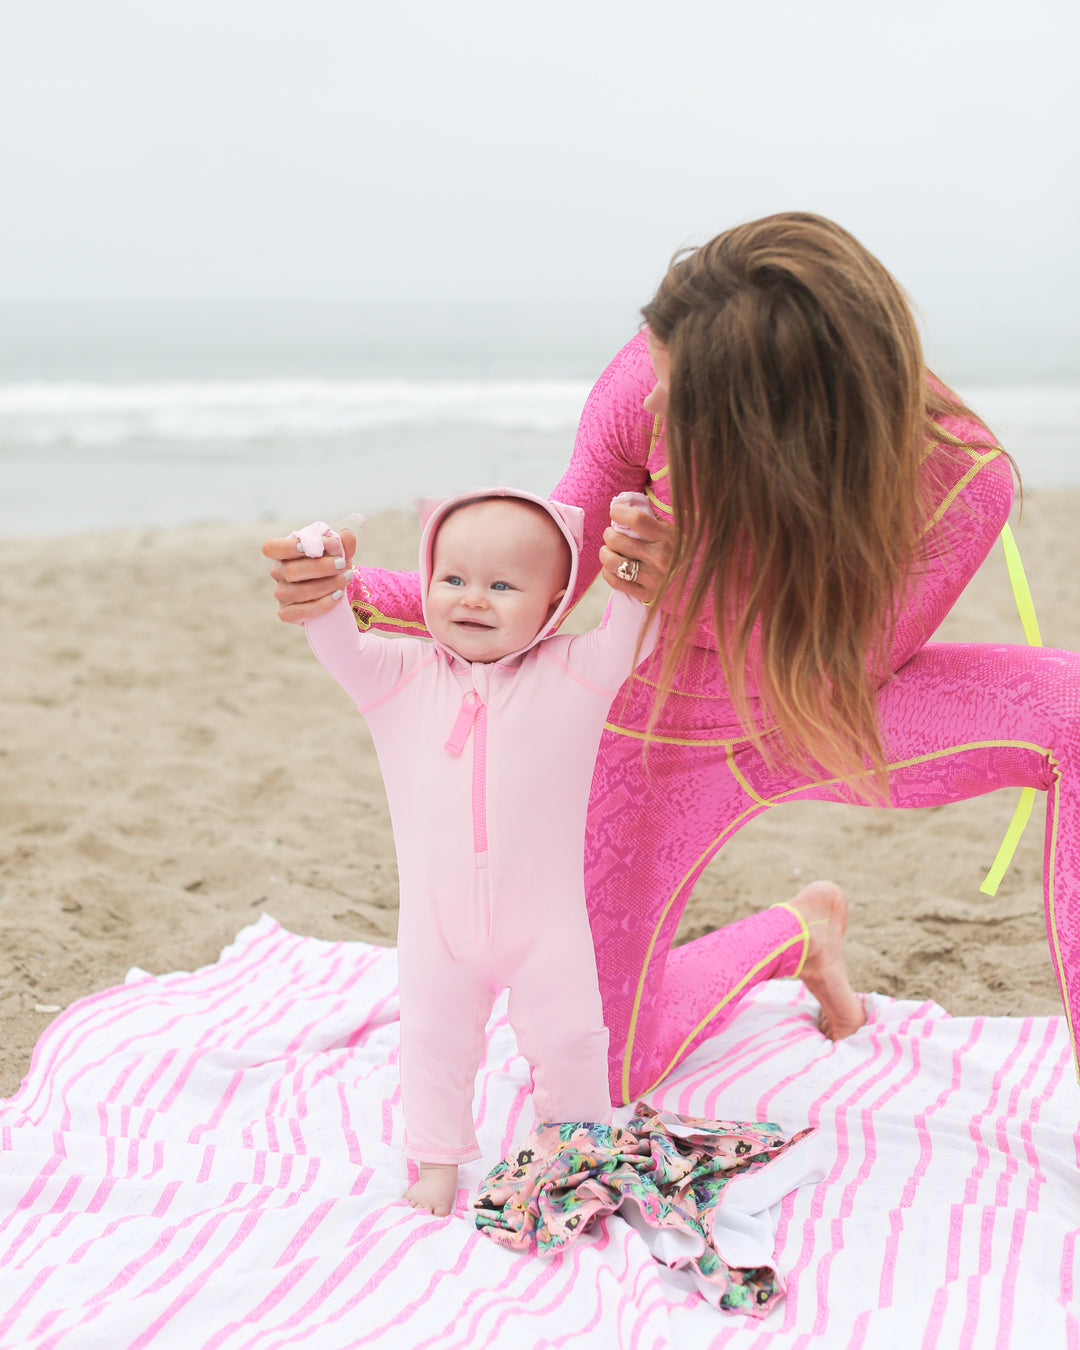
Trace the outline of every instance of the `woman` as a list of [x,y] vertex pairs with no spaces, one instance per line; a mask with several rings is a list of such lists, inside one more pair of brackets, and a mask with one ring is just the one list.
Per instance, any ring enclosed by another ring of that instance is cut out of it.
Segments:
[[[609,584],[662,606],[662,642],[613,707],[594,775],[586,853],[586,887],[611,1050],[612,1099],[628,1102],[659,1080],[729,1017],[738,998],[757,980],[791,973],[811,947],[805,906],[776,907],[671,950],[679,918],[701,869],[737,828],[775,803],[805,798],[926,807],[1014,785],[1048,790],[1045,889],[1048,936],[1071,1027],[1080,1011],[1080,909],[1076,902],[1080,800],[1073,786],[1080,710],[1080,657],[1047,649],[926,643],[1000,533],[1013,499],[1011,462],[984,427],[924,369],[917,331],[901,290],[879,262],[837,225],[814,215],[786,213],[734,228],[674,262],[644,314],[650,329],[627,344],[596,383],[584,410],[569,470],[553,494],[587,513],[583,560],[598,553]],[[417,628],[421,610],[415,579],[365,569],[349,588],[358,622]],[[834,904],[826,949],[818,939],[814,975],[841,1035],[859,1024],[837,967],[842,919]],[[334,584],[292,562],[275,566],[282,617],[300,619]],[[616,493],[646,490],[662,520],[608,504]],[[643,538],[607,529],[609,514]],[[831,897],[815,887],[818,920]],[[282,559],[281,540],[263,550]]]

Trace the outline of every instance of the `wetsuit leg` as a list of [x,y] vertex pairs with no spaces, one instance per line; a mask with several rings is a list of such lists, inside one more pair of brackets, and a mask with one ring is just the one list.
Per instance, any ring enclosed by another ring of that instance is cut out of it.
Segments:
[[[890,805],[907,808],[946,804],[1006,787],[1032,787],[1048,792],[1043,886],[1048,942],[1074,1045],[1080,1020],[1080,794],[1077,781],[1080,764],[1080,655],[1048,648],[996,645],[929,643],[899,670],[880,692],[879,719],[889,764]],[[746,772],[756,790],[773,803],[798,799],[851,800],[848,791],[837,783],[784,784],[778,776],[748,766]]]
[[604,1023],[591,936],[583,899],[579,896],[575,913],[560,912],[555,919],[556,896],[537,904],[537,911],[544,916],[544,931],[537,935],[512,978],[507,1013],[521,1050],[533,1069],[533,1105],[537,1121],[576,1121],[607,1122],[611,1119],[607,1075],[609,1035]]
[[[922,807],[966,799],[1006,786],[1032,786],[1048,792],[1044,872],[1044,899],[1049,945],[1074,1040],[1080,1017],[1080,796],[1077,790],[1077,766],[1080,759],[1080,655],[1043,648],[930,643],[907,662],[881,691],[880,719],[890,770],[890,802],[895,807]],[[686,1049],[731,1016],[728,1003],[708,1022],[715,991],[703,995],[719,962],[727,958],[729,928],[717,931],[678,949],[677,960],[663,961],[686,896],[701,867],[690,866],[672,884],[673,866],[650,898],[612,870],[608,887],[589,891],[590,911],[605,932],[621,910],[647,931],[629,958],[637,966],[638,994],[628,988],[625,965],[599,964],[609,1024],[631,1025],[636,1005],[637,1017],[622,1078],[635,1093],[671,1066],[673,1020],[647,1016],[661,1005],[680,1009],[684,1038],[699,1027]],[[772,804],[803,799],[852,801],[850,789],[834,780],[816,782],[766,767],[751,746],[735,750],[733,769],[747,786],[742,798],[730,792],[723,803],[718,792],[724,765],[714,760],[711,782],[705,784],[693,758],[702,752],[682,750],[684,767],[694,794],[704,797],[705,813],[688,797],[682,802],[682,833],[708,825],[712,843],[703,845],[707,857],[749,819]],[[654,829],[647,806],[625,828],[625,840]],[[668,829],[669,802],[658,803]]]
[[651,1087],[695,1045],[733,1015],[740,998],[759,981],[795,974],[804,955],[803,929],[789,909],[767,909],[676,950],[670,950],[688,896],[709,859],[739,827],[768,806],[743,780],[730,742],[687,744],[652,743],[643,762],[641,740],[609,730],[604,733],[593,784],[586,841],[586,889],[605,1019],[610,1032],[609,1081],[613,1102],[626,1103]]
[[401,1038],[400,1068],[405,1126],[405,1156],[421,1162],[462,1163],[480,1156],[472,1115],[476,1073],[486,1048],[485,1029],[495,996],[493,985],[463,963],[455,961],[442,943],[441,934],[433,924],[424,936],[424,951],[416,953],[407,933],[399,932],[399,975]]

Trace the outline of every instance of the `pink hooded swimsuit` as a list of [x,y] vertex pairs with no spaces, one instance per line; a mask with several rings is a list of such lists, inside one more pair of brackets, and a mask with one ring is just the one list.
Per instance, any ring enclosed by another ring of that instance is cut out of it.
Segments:
[[521,1051],[533,1067],[535,1112],[539,1121],[609,1121],[608,1046],[584,895],[583,860],[586,812],[597,747],[611,703],[631,671],[646,609],[623,595],[613,595],[605,625],[580,636],[553,635],[575,595],[584,513],[522,492],[501,490],[461,495],[438,504],[426,522],[421,544],[421,584],[426,601],[435,534],[450,508],[480,496],[508,496],[538,503],[549,511],[571,548],[572,566],[566,595],[545,628],[523,650],[492,663],[470,663],[441,644],[358,632],[347,602],[305,625],[316,657],[353,698],[371,730],[381,765],[393,823],[400,878],[399,955],[402,1084],[407,1156],[420,1161],[458,1164],[479,1156],[472,1114],[473,1088],[495,991],[509,986],[509,1016]]
[[[799,799],[850,800],[846,785],[824,775],[809,778],[765,764],[741,727],[721,672],[713,636],[706,624],[664,710],[645,769],[640,744],[655,692],[648,669],[638,672],[603,733],[593,782],[586,838],[586,891],[605,1017],[611,1035],[610,1086],[614,1102],[633,1101],[730,1017],[742,995],[759,980],[795,973],[807,939],[794,913],[772,908],[672,949],[678,923],[692,887],[707,862],[741,826],[773,805]],[[930,637],[987,554],[1008,518],[1013,496],[1011,466],[976,423],[947,417],[935,429],[923,462],[936,502],[924,527],[926,547],[911,577],[894,637],[890,676],[879,693],[879,722],[889,761],[890,801],[896,807],[932,806],[1011,786],[1039,788],[1048,794],[1043,891],[1050,952],[1074,1042],[1080,1023],[1080,657],[1067,651],[1002,644],[931,643]],[[670,519],[670,492],[662,421],[641,408],[656,381],[643,334],[625,345],[598,380],[582,414],[571,463],[554,496],[584,508],[586,524],[579,592],[593,579],[610,500],[617,492],[646,490],[658,515]],[[366,569],[349,586],[357,623],[423,631],[416,577]]]

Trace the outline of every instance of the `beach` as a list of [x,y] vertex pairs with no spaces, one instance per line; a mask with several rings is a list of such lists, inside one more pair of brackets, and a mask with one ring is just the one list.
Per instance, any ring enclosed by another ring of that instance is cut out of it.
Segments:
[[[0,630],[7,659],[0,674],[0,925],[0,1096],[15,1092],[41,1031],[61,1007],[123,980],[133,965],[155,974],[210,964],[239,930],[266,912],[292,931],[328,939],[394,943],[397,891],[393,841],[378,767],[363,720],[310,654],[301,631],[278,620],[260,544],[277,526],[191,525],[0,542]],[[947,807],[901,812],[813,803],[779,806],[749,824],[712,862],[688,903],[679,936],[683,941],[790,895],[816,876],[835,879],[849,897],[848,958],[854,987],[904,998],[933,999],[955,1015],[1046,1015],[1062,1011],[1046,945],[1041,892],[1043,796],[995,898],[978,891],[1012,814],[1019,791],[1013,790]],[[1080,649],[1080,489],[1029,492],[1016,531],[1047,645]],[[1024,641],[998,547],[937,634],[942,641]],[[360,543],[361,559],[394,569],[414,566],[418,530],[411,514],[389,511],[373,518]],[[605,597],[595,589],[571,619],[577,629],[597,623]]]

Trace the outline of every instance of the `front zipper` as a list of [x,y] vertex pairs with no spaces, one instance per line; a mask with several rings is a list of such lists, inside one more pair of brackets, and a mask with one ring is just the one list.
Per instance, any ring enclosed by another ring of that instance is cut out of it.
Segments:
[[472,795],[474,850],[477,868],[486,868],[488,859],[487,823],[486,816],[486,752],[487,708],[478,701],[473,728],[473,784]]
[[464,695],[458,714],[444,748],[456,756],[461,755],[471,730],[473,739],[472,807],[474,853],[477,868],[487,868],[486,771],[486,750],[487,710],[474,689]]

